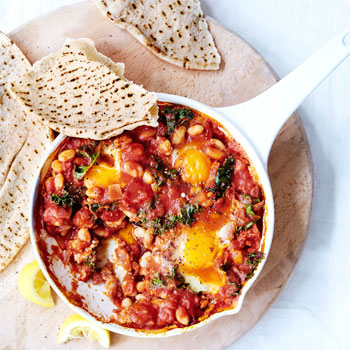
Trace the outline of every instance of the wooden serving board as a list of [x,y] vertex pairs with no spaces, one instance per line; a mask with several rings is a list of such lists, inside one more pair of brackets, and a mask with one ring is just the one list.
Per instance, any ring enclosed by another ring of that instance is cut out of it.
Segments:
[[[87,37],[94,40],[98,50],[115,60],[126,63],[126,77],[152,91],[163,92],[187,96],[213,106],[226,106],[243,102],[261,93],[276,82],[276,76],[268,65],[257,52],[236,35],[220,26],[212,19],[208,18],[210,29],[222,58],[221,70],[217,72],[189,71],[162,61],[139,44],[133,37],[104,18],[92,2],[86,2],[62,8],[26,24],[9,35],[16,42],[32,62],[60,48],[66,37]],[[299,116],[295,113],[283,127],[273,146],[268,167],[275,199],[276,219],[274,239],[268,260],[260,276],[246,297],[243,308],[239,314],[221,318],[193,332],[174,337],[159,339],[143,339],[111,334],[111,347],[115,349],[153,349],[222,349],[227,347],[250,329],[262,316],[282,291],[295,267],[308,232],[312,201],[313,181],[312,165],[308,142]],[[56,306],[48,309],[27,302],[20,294],[17,288],[17,279],[20,269],[34,258],[29,242],[22,251],[0,276],[0,313],[1,317],[0,338],[0,350],[29,349],[64,349],[56,344],[56,337],[60,326],[66,317],[72,314],[71,309],[55,296]],[[84,341],[75,340],[66,345],[67,349],[95,349],[99,346]]]

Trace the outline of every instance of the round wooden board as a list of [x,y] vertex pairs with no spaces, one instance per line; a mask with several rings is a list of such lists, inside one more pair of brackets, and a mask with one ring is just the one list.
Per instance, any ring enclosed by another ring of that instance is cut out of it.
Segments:
[[[66,37],[87,37],[94,40],[98,50],[115,60],[126,63],[126,77],[150,90],[187,96],[213,106],[227,106],[248,100],[265,90],[276,82],[276,77],[266,62],[244,41],[208,17],[209,26],[222,57],[221,69],[217,72],[189,71],[172,65],[159,59],[138,43],[134,38],[104,18],[92,2],[86,2],[62,8],[26,24],[9,35],[16,42],[32,62],[60,48]],[[283,127],[273,146],[268,167],[275,199],[276,218],[275,233],[271,251],[262,273],[246,297],[243,308],[239,314],[221,318],[193,332],[178,336],[160,339],[140,339],[113,334],[111,338],[111,347],[119,350],[139,348],[145,349],[222,349],[227,347],[250,329],[261,317],[282,291],[295,267],[307,235],[311,210],[313,185],[312,165],[308,142],[299,116],[295,113]],[[50,310],[27,302],[20,294],[16,286],[18,272],[25,264],[33,259],[31,248],[29,243],[0,276],[0,313],[2,317],[2,326],[0,330],[0,347],[5,350],[20,349],[63,348],[56,345],[55,339],[60,325],[72,312],[61,300],[56,299],[56,306]],[[95,345],[87,342],[73,341],[66,348],[77,349],[82,346],[86,349],[94,349]]]

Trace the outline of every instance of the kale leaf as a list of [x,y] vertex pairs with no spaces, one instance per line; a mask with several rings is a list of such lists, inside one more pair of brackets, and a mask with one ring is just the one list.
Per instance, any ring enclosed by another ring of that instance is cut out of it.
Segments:
[[202,210],[199,206],[197,202],[195,205],[191,204],[185,204],[180,210],[178,216],[178,221],[185,225],[191,225],[194,223],[195,219],[195,215],[201,211]]
[[63,208],[71,207],[75,204],[75,200],[68,192],[64,190],[62,195],[60,196],[56,194],[51,194],[51,200],[60,206],[65,207]]
[[147,228],[151,227],[154,231],[154,234],[159,235],[164,233],[174,228],[178,222],[184,225],[192,225],[195,221],[195,215],[201,212],[203,208],[202,208],[196,203],[195,205],[187,203],[180,209],[178,215],[164,215],[156,218],[152,220],[147,220],[147,219],[144,213],[139,213],[142,219],[135,224]]
[[167,126],[168,131],[168,135],[170,135],[174,132],[176,127],[184,124],[188,121],[194,118],[194,114],[192,110],[188,108],[172,108],[168,107],[164,109],[164,116],[163,120],[164,120]]
[[227,189],[231,186],[232,182],[232,177],[234,166],[234,160],[232,157],[228,157],[225,162],[223,166],[223,167],[218,168],[217,173],[215,178],[216,188],[216,193],[218,198],[222,197]]
[[82,166],[82,165],[74,167],[74,175],[77,180],[82,180],[85,175],[86,175],[87,171],[91,168],[98,158],[99,157],[99,153],[96,152],[91,155],[93,156],[90,156],[85,150],[84,152],[80,151],[79,152],[79,153],[90,160],[90,164],[86,166]]

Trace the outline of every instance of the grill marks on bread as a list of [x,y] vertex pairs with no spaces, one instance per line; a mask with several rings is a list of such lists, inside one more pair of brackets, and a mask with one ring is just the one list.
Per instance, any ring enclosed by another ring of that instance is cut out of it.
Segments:
[[190,69],[211,70],[215,70],[219,69],[221,58],[215,46],[214,40],[208,29],[208,26],[201,9],[199,0],[120,0],[94,0],[97,5],[106,16],[120,27],[129,31],[138,41],[149,49],[156,55],[165,60],[176,65]]
[[17,104],[10,94],[8,88],[8,82],[21,76],[29,70],[31,65],[19,48],[4,34],[0,32],[0,272],[4,269],[26,242],[29,236],[28,216],[29,212],[29,201],[34,179],[45,151],[53,138],[52,131],[38,122],[29,118],[21,106]]
[[70,136],[88,138],[99,140],[112,137],[141,125],[157,126],[158,110],[156,102],[156,95],[129,81],[123,76],[124,70],[124,65],[111,60],[97,51],[92,41],[88,39],[67,39],[60,51],[46,57],[34,64],[32,69],[25,74],[18,80],[11,83],[11,92],[31,115],[44,124],[59,132]]

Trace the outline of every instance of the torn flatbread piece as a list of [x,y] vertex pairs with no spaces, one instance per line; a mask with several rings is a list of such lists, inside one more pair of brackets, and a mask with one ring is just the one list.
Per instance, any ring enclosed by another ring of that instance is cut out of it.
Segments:
[[21,106],[16,103],[9,93],[7,86],[8,81],[23,75],[30,69],[31,65],[19,48],[4,34],[0,32],[0,272],[4,269],[15,256],[27,241],[29,236],[29,214],[30,198],[34,180],[45,153],[53,137],[52,130],[38,122],[33,120],[28,117]]
[[86,39],[68,39],[59,51],[45,57],[34,64],[32,68],[20,78],[11,83],[10,88],[11,92],[31,115],[37,120],[57,131],[69,136],[93,139],[97,140],[106,139],[120,134],[125,130],[130,130],[142,125],[157,126],[158,111],[156,94],[149,92],[123,77],[124,66],[114,62],[97,51],[92,40]]
[[67,39],[64,45],[69,46],[70,50],[75,52],[79,52],[84,54],[88,60],[97,62],[102,64],[106,66],[115,73],[118,77],[124,78],[125,67],[124,63],[118,63],[113,61],[113,60],[97,51],[94,43],[91,39],[85,38],[81,38],[77,39]]
[[148,48],[155,54],[161,58],[169,62],[189,69],[208,70],[215,70],[219,69],[221,59],[201,9],[199,0],[110,0],[94,0],[97,5],[106,16],[120,27],[127,30],[142,44]]

